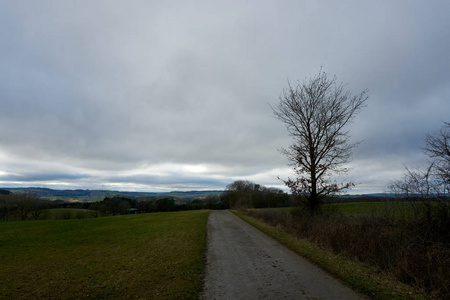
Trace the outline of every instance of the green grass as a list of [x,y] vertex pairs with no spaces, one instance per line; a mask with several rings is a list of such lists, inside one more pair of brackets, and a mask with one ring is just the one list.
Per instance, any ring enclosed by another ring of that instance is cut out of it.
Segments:
[[237,216],[276,240],[287,247],[333,275],[346,285],[361,293],[366,295],[373,299],[426,299],[427,297],[421,292],[405,284],[399,282],[391,275],[381,273],[376,269],[367,265],[334,254],[329,251],[322,249],[306,240],[298,238],[288,233],[250,217],[241,212],[233,211]]
[[344,203],[328,204],[323,206],[326,208],[336,209],[341,212],[348,215],[368,215],[373,216],[386,217],[391,218],[397,220],[410,220],[414,218],[416,213],[423,211],[423,203],[419,201],[414,202],[408,201],[385,201],[381,202],[352,202]]
[[341,212],[345,214],[357,215],[361,214],[370,215],[377,215],[383,212],[386,205],[384,202],[351,202],[347,203],[341,203],[325,205],[325,207],[327,206],[331,207],[335,207]]
[[97,197],[89,197],[87,200],[90,202],[99,202],[103,201],[105,197],[101,196]]
[[0,299],[74,299],[81,298],[106,299],[196,299],[202,285],[207,220],[209,211],[191,211],[187,212],[172,212],[85,219],[14,222],[0,222]]
[[[415,217],[415,213],[420,212],[423,207],[423,203],[419,201],[414,202],[406,201],[382,201],[380,202],[345,202],[339,203],[323,204],[322,209],[334,211],[338,211],[346,215],[363,215],[384,217],[388,217],[397,220],[408,220]],[[293,207],[286,207],[284,208],[274,208],[278,210],[291,210]]]
[[46,219],[52,220],[73,219],[82,219],[94,217],[92,215],[92,211],[90,210],[85,209],[69,208],[55,208],[53,209],[49,209],[45,211],[43,218]]
[[63,196],[46,196],[42,198],[44,198],[53,201],[59,200],[68,201],[66,202],[73,200],[79,201],[83,201],[96,202],[104,200],[105,196],[75,196],[71,197]]

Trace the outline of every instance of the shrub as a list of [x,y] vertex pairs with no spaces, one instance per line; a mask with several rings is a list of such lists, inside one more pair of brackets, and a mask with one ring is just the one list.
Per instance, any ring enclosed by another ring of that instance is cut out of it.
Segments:
[[294,208],[290,210],[249,210],[248,214],[264,222],[288,232],[300,238],[306,239],[334,253],[372,265],[381,271],[394,274],[398,280],[411,285],[426,289],[433,298],[450,298],[450,248],[448,234],[448,230],[443,230],[446,218],[442,208],[438,209],[443,217],[435,218],[436,222],[430,224],[427,220],[419,219],[406,221],[402,218],[400,221],[385,217],[360,215],[356,216],[347,216],[337,212],[326,212],[316,215],[312,215],[307,211],[300,208]]

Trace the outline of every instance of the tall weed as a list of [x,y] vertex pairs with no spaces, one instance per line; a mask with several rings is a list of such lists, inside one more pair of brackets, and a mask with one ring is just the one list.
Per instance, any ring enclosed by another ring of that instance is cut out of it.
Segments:
[[[401,214],[399,210],[391,210],[389,215],[363,215],[351,216],[342,214],[336,211],[327,211],[317,215],[312,215],[300,208],[294,208],[290,210],[266,210],[248,211],[248,214],[267,223],[290,233],[300,238],[306,239],[337,254],[375,266],[381,272],[388,272],[394,274],[398,280],[425,289],[435,298],[450,298],[450,248],[448,236],[448,230],[442,230],[447,225],[445,216],[441,218],[434,218],[435,222],[430,223],[426,220],[412,218],[408,216],[392,219],[392,213]],[[444,215],[441,210],[440,214]]]

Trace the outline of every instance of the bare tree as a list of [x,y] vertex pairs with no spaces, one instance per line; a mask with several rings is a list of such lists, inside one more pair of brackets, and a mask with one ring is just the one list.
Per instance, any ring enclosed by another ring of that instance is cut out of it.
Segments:
[[443,198],[447,197],[450,191],[450,123],[444,122],[444,126],[438,133],[433,135],[429,134],[426,135],[426,145],[424,151],[432,160],[426,169],[417,169],[413,170],[407,167],[403,179],[392,181],[389,187],[390,191],[402,197],[439,198]]
[[440,189],[439,185],[435,182],[432,174],[433,164],[432,164],[425,169],[413,169],[406,167],[405,170],[404,176],[402,179],[393,181],[389,184],[389,188],[390,192],[397,196],[408,197],[416,197],[427,198],[433,195],[440,195]]
[[450,123],[444,122],[444,125],[438,133],[434,135],[427,134],[426,139],[427,147],[424,149],[428,156],[433,159],[433,170],[435,174],[442,184],[449,188],[450,184]]
[[352,150],[358,143],[349,143],[349,132],[344,128],[364,106],[367,99],[367,89],[354,96],[346,90],[344,84],[337,84],[335,76],[331,77],[321,70],[318,74],[293,86],[288,81],[288,88],[283,90],[278,105],[272,108],[275,117],[285,123],[289,134],[293,138],[294,142],[289,148],[281,150],[289,159],[297,175],[296,179],[283,180],[293,194],[305,196],[307,206],[313,214],[319,210],[321,201],[324,196],[337,193],[353,186],[351,182],[337,182],[331,180],[331,174],[345,173],[349,170],[343,166],[351,159]]
[[403,178],[398,180],[392,181],[389,186],[389,191],[397,197],[401,199],[411,199],[417,201],[411,201],[417,215],[424,213],[425,220],[430,224],[433,222],[433,218],[440,220],[441,225],[450,222],[450,207],[449,203],[450,183],[450,123],[444,123],[443,127],[436,135],[427,134],[426,139],[427,147],[423,150],[432,160],[426,169],[414,169],[406,168]]
[[32,192],[23,192],[25,193],[17,194],[16,197],[16,203],[19,215],[21,220],[27,220],[29,214],[33,209],[33,207],[38,200],[39,199],[36,193]]
[[251,207],[252,201],[253,191],[259,189],[259,185],[257,185],[251,181],[243,180],[237,180],[227,186],[224,195],[227,199],[230,207],[232,208],[243,207]]

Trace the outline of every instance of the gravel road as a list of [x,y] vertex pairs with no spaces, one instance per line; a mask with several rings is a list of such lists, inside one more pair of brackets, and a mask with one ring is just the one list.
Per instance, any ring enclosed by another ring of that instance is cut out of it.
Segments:
[[212,211],[209,217],[208,224],[207,260],[205,284],[201,299],[207,300],[212,299],[360,299],[365,299],[341,284],[337,280],[269,237],[237,217],[228,211]]

